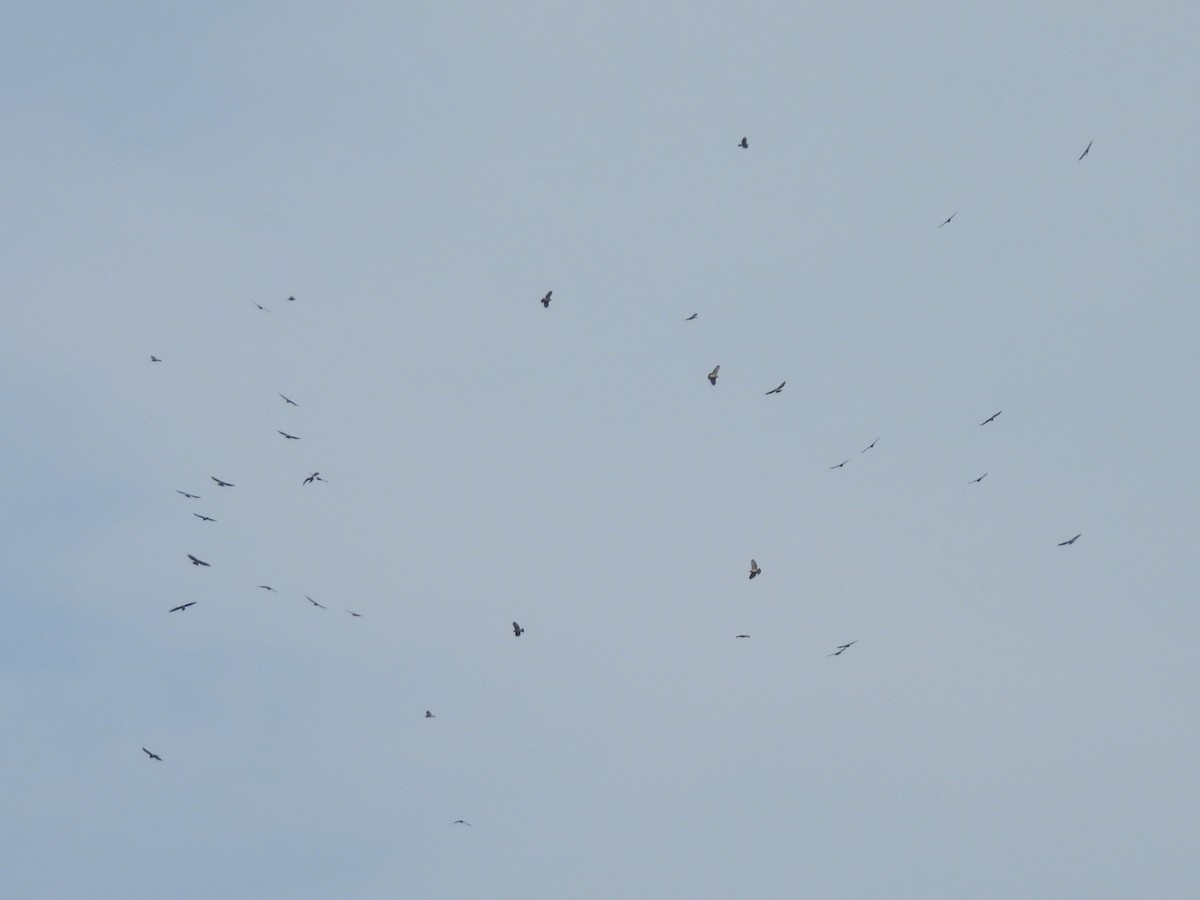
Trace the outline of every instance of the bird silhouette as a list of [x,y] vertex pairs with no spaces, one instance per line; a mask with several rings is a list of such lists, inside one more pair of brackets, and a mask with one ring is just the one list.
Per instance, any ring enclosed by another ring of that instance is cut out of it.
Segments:
[[1093,141],[1090,140],[1087,146],[1078,159],[1080,161],[1087,156],[1089,152],[1092,145]]
[[452,825],[459,824],[465,825],[472,828],[471,823],[464,820],[460,819],[451,823]]
[[427,718],[431,718],[436,717],[431,711],[427,710],[425,712],[425,717]]
[[298,406],[297,403],[281,393],[277,394],[288,403],[287,404],[294,406]]
[[979,424],[981,426],[988,424],[995,420],[1003,411],[1002,410],[995,413]]
[[256,587],[272,592],[277,592],[272,586],[266,585],[259,585]]
[[293,296],[288,296],[287,299],[288,302],[293,302],[295,301],[295,297]]
[[711,384],[715,386],[720,368],[720,365],[717,365],[709,374],[707,377]]
[[744,639],[752,637],[748,634],[738,634],[734,636],[736,637],[734,638]]
[[216,522],[215,518],[210,517],[197,513],[193,513],[194,516],[199,518],[203,521],[210,522]]
[[195,605],[195,600],[175,607],[169,610],[169,612],[181,611],[185,610],[191,606]]
[[362,614],[352,611],[351,611],[347,609],[346,611],[353,617],[362,617]]
[[193,499],[200,499],[200,496],[198,495],[191,494],[187,492],[179,490],[175,492],[182,495],[186,498]]
[[698,313],[694,313],[688,317],[686,317],[684,321],[690,321],[695,319],[698,317]]
[[969,483],[978,483],[982,481],[986,477],[988,473],[986,472],[976,478],[971,480]]
[[953,218],[957,215],[957,211],[952,214],[937,227],[940,228],[951,222]]
[[765,395],[777,394],[781,392],[787,381],[783,381],[779,386],[774,389],[768,391]]
[[312,604],[316,607],[323,609],[327,608],[315,600],[305,594],[306,599]]
[[748,147],[748,141],[746,137],[743,137],[738,145],[740,148],[747,149]]
[[878,437],[860,452],[860,453],[864,453],[869,450],[875,447],[879,439]]
[[512,624],[514,635],[518,637],[526,630],[515,621]]
[[282,431],[278,430],[276,431],[287,439],[292,440],[299,440],[299,437]]
[[203,566],[207,567],[211,565],[204,561],[199,559],[191,554],[186,554],[191,561],[194,566]]
[[830,656],[835,656],[840,655],[845,652],[848,648],[858,642],[855,640],[843,645],[839,645],[835,652],[827,655]]
[[842,462],[833,466],[828,467],[830,470],[844,467],[850,460],[848,458]]
[[232,483],[227,482],[220,479],[214,476],[209,477],[219,486],[223,487],[232,486],[237,486]]
[[150,358],[151,362],[160,362],[163,361],[159,358],[151,354]]
[[255,301],[252,301],[259,310],[264,311],[271,312],[271,310],[260,304]]
[[1068,540],[1058,543],[1057,547],[1058,546],[1067,546],[1073,544],[1081,535],[1081,533],[1076,535]]
[[757,575],[761,574],[761,570],[757,563],[754,559],[751,559],[750,564],[749,579],[754,579]]
[[319,472],[314,472],[310,475],[304,479],[303,483],[305,485],[314,481],[326,481],[320,476]]
[[143,747],[143,751],[148,755],[150,759],[155,760],[162,761],[162,758],[156,754]]
[[552,291],[547,291],[546,295],[540,301],[545,309],[549,306],[551,301]]

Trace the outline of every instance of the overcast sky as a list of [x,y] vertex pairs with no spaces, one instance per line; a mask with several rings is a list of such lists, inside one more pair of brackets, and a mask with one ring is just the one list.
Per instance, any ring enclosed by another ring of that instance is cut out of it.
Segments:
[[1197,681],[1197,331],[1197,14],[1188,4],[639,4],[8,4],[0,34],[3,427],[0,431],[5,619],[0,635],[0,881],[12,897],[235,898],[1193,897],[1199,878]]

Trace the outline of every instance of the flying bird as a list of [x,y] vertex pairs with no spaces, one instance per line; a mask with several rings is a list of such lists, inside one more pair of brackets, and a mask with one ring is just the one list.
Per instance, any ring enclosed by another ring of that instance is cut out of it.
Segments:
[[512,624],[514,635],[518,637],[526,630],[515,621]]
[[281,430],[277,430],[278,433],[282,435],[287,439],[294,440],[299,440],[299,437],[282,431]]
[[425,717],[427,718],[431,718],[436,717],[431,711],[427,710],[425,712]]
[[1087,156],[1089,152],[1092,145],[1093,141],[1090,140],[1087,146],[1078,159],[1080,161]]
[[995,413],[984,421],[978,424],[981,426],[988,424],[996,419],[1003,411],[1002,410]]
[[160,362],[163,361],[159,358],[151,354],[150,358],[151,362]]
[[278,592],[274,588],[268,585],[258,585],[257,588],[264,589],[271,592]]
[[765,395],[777,394],[781,392],[787,381],[783,381],[779,386],[774,389],[768,391]]
[[288,403],[287,404],[295,406],[299,406],[297,403],[281,393],[277,394]]
[[295,301],[295,297],[293,296],[288,296],[287,301],[289,302],[293,302]]
[[472,828],[471,823],[461,819],[451,822],[452,825],[457,824],[462,824]]
[[197,513],[193,513],[193,515],[199,518],[203,521],[209,522],[213,522],[217,521],[213,518]]
[[190,499],[200,499],[199,495],[194,495],[184,491],[176,490],[176,492]]
[[743,137],[738,145],[740,148],[747,149],[748,147],[748,141],[746,137]]
[[754,559],[751,559],[750,566],[749,577],[751,580],[761,573],[761,570],[757,563]]
[[271,310],[260,304],[255,301],[252,301],[259,310],[264,311],[271,312]]
[[747,634],[739,634],[734,636],[736,637],[734,638],[740,638],[738,639],[746,638],[750,638],[751,636]]
[[720,368],[720,365],[717,365],[709,374],[707,377],[711,384],[715,386]]
[[155,760],[162,761],[162,758],[156,754],[143,747],[143,751],[148,755],[150,759]]
[[323,609],[326,609],[326,607],[314,600],[309,596],[305,595],[306,599],[312,604],[316,607]]
[[1058,546],[1067,546],[1073,544],[1081,535],[1081,533],[1076,535],[1068,540],[1058,543],[1057,547]]
[[686,317],[684,321],[690,321],[695,319],[698,317],[698,313],[693,313],[690,317]]
[[195,604],[195,600],[175,607],[169,610],[169,612],[182,611]]
[[940,228],[947,224],[949,224],[953,218],[957,215],[957,211],[952,214],[944,221],[937,227]]
[[193,565],[198,566],[203,566],[208,567],[211,565],[204,561],[199,559],[191,554],[186,554]]
[[353,617],[363,617],[358,613],[347,609],[346,611]]
[[302,481],[305,485],[314,481],[326,481],[320,476],[319,472],[315,472]]
[[878,437],[873,441],[859,453],[864,453],[869,450],[875,447],[879,439]]
[[986,472],[980,476],[972,480],[968,483],[978,483],[982,481],[986,477],[988,473]]
[[828,656],[835,656],[840,655],[845,652],[848,648],[858,642],[855,640],[843,645],[839,645],[835,653],[828,654]]
[[222,487],[231,486],[235,486],[234,484],[226,482],[214,476],[209,476],[213,481],[217,483],[217,485]]
[[540,301],[544,307],[544,308],[548,308],[551,301],[552,291],[548,291],[544,297]]
[[851,460],[847,459],[842,462],[833,466],[828,467],[830,470],[840,468],[845,466]]

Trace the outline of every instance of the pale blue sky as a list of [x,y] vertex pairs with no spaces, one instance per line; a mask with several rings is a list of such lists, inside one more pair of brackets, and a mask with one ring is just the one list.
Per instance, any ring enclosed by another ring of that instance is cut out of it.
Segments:
[[297,4],[8,5],[0,38],[5,326],[0,331],[6,625],[0,630],[1,882],[16,897],[715,897],[1189,897],[1199,878],[1195,534],[1197,200],[1194,167],[1197,14],[1180,4],[824,5],[611,4],[585,11],[562,4]]

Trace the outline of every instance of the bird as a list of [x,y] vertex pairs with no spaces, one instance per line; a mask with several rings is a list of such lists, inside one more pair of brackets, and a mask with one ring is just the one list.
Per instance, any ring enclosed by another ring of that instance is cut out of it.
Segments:
[[688,317],[686,317],[684,321],[690,321],[695,319],[698,317],[698,313],[694,313]]
[[969,483],[978,483],[982,481],[986,477],[988,473],[986,472],[976,478],[971,480]]
[[182,611],[195,604],[195,600],[175,607],[169,610],[169,612]]
[[143,751],[148,755],[150,759],[155,760],[162,761],[162,758],[156,754],[143,747]]
[[212,522],[217,521],[213,518],[197,513],[193,513],[193,515],[199,518],[203,521]]
[[195,495],[181,490],[176,490],[176,493],[182,494],[185,498],[194,499],[200,499],[199,495]]
[[314,472],[303,481],[303,484],[307,484],[314,481],[325,481],[325,479],[321,478],[319,472]]
[[451,823],[453,825],[458,824],[462,824],[472,828],[471,823],[470,823],[462,819],[458,819]]
[[827,655],[831,656],[835,656],[840,655],[844,652],[851,646],[858,642],[855,640],[843,645],[839,645],[835,652]]
[[783,381],[778,387],[768,391],[765,395],[777,394],[781,392],[787,381]]
[[220,479],[214,476],[209,476],[217,485],[222,487],[231,486],[237,486],[232,483],[227,482]]
[[1003,411],[1002,410],[995,413],[984,421],[978,424],[981,426],[988,424],[996,419]]
[[746,137],[743,137],[737,146],[744,149],[748,149],[748,141]]
[[547,291],[546,295],[540,301],[544,307],[544,308],[548,308],[551,301],[552,289],[551,291]]
[[289,405],[298,406],[297,403],[281,393],[277,394]]
[[1076,535],[1068,540],[1058,543],[1057,547],[1058,546],[1067,546],[1073,544],[1081,535],[1081,533]]
[[347,609],[346,611],[353,617],[362,617],[362,614]]
[[288,296],[287,301],[289,302],[293,302],[295,301],[295,297],[293,296]]
[[294,440],[299,440],[299,437],[282,431],[281,430],[277,430],[278,433],[282,435],[287,439]]
[[875,447],[879,439],[878,437],[859,453],[864,453],[869,450]]
[[524,628],[514,621],[512,624],[514,635],[518,637],[526,630]]
[[1087,156],[1089,152],[1092,145],[1093,141],[1090,140],[1087,146],[1078,159],[1080,161]]
[[830,466],[829,469],[835,469],[843,467],[851,460],[847,459],[842,462],[833,466]]
[[715,386],[720,368],[720,365],[717,365],[709,374],[707,377],[711,384]]
[[271,592],[278,592],[274,588],[268,585],[258,585],[257,588],[264,589]]
[[305,595],[306,599],[312,604],[316,607],[323,609],[326,609],[326,607],[314,600],[309,596]]
[[151,354],[150,358],[151,362],[160,362],[163,361],[159,358]]
[[957,211],[952,214],[944,221],[937,227],[940,228],[947,224],[949,224],[953,218],[957,215]]
[[436,717],[431,711],[427,710],[425,712],[425,718],[431,718]]
[[271,312],[271,310],[260,304],[255,301],[252,301],[259,310],[264,311]]
[[761,570],[757,563],[754,559],[751,559],[750,566],[749,577],[751,580],[761,573]]
[[210,564],[190,554],[186,554],[193,565],[198,566],[202,566],[209,567]]
[[752,637],[748,634],[738,634],[734,637],[740,639],[744,638],[748,638]]

